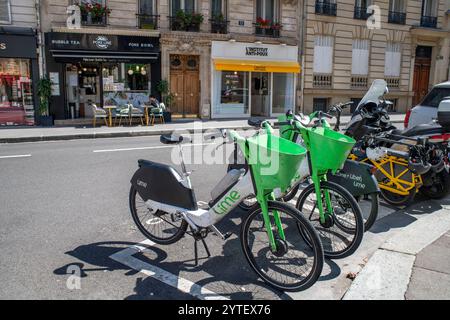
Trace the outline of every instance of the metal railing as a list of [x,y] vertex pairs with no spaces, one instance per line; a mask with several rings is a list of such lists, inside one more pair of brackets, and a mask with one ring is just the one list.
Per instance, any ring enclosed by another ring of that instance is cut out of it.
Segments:
[[406,14],[405,12],[401,12],[389,11],[388,16],[388,23],[401,24],[405,24],[406,20]]
[[272,37],[276,38],[280,37],[280,33],[281,27],[267,26],[263,26],[255,25],[255,35],[259,36]]
[[139,13],[140,14],[136,14],[137,23],[137,27],[141,29],[150,29],[150,30],[159,28],[158,27],[158,23],[159,15],[154,15]]
[[389,77],[391,78],[386,78],[385,80],[387,84],[388,88],[397,89],[400,87],[400,78],[396,77]]
[[432,28],[436,28],[437,26],[437,17],[431,16],[423,16],[421,17],[420,26],[425,27]]
[[81,24],[85,26],[106,26],[107,24],[107,15],[106,13],[100,16],[92,16],[91,13],[83,13],[85,14],[81,14]]
[[334,16],[336,16],[337,12],[337,5],[336,3],[324,2],[320,2],[316,1],[315,6],[315,13],[318,14]]
[[355,6],[354,9],[354,19],[358,19],[367,20],[368,18],[372,13],[367,13],[367,7],[359,7]]
[[228,25],[229,21],[225,21],[221,20],[210,19],[211,29],[211,33],[227,34],[228,32]]
[[[200,23],[196,23],[190,22],[191,23],[186,23],[186,21],[177,16],[168,16],[168,17],[170,24],[170,29],[173,31],[180,31],[195,32],[199,32],[200,30]],[[192,14],[196,14],[194,13],[189,13]]]

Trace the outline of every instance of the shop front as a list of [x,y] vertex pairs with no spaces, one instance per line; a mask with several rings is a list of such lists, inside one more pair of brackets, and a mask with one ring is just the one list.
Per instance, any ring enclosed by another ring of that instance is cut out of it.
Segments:
[[295,107],[295,92],[297,75],[300,71],[300,66],[298,62],[298,46],[278,45],[273,45],[224,41],[213,41],[211,53],[212,62],[211,67],[211,118],[235,118],[257,116],[267,117],[285,113],[286,111]]
[[37,44],[34,30],[26,28],[0,27],[0,125],[34,125],[35,121],[36,100],[36,88],[32,85],[37,83],[38,79]]
[[53,32],[46,35],[47,46],[49,52],[48,56],[47,70],[53,82],[52,102],[52,114],[58,119],[92,118],[94,112],[90,106],[93,102],[99,107],[114,105],[118,110],[130,103],[138,108],[149,101],[150,95],[159,96],[156,88],[158,83],[161,79],[159,45],[159,37],[68,33]]

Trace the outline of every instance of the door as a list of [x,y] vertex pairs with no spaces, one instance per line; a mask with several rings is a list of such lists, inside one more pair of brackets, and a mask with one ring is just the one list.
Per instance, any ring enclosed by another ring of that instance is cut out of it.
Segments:
[[431,61],[431,47],[424,47],[418,46],[416,50],[416,55],[414,68],[413,87],[414,94],[413,101],[413,106],[417,105],[424,97],[427,93],[429,88],[429,84]]
[[170,89],[174,96],[174,101],[171,107],[172,111],[175,115],[190,116],[198,116],[199,112],[200,83],[199,78],[199,57],[191,55],[171,55],[170,58],[171,63],[170,70]]
[[253,116],[269,116],[270,104],[270,73],[264,72],[252,72],[251,89],[251,112]]

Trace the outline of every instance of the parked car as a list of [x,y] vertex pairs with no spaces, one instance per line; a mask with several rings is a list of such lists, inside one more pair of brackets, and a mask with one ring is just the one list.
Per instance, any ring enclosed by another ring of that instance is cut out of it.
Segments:
[[424,98],[421,103],[417,105],[408,111],[405,117],[404,124],[406,128],[411,128],[419,124],[426,124],[431,122],[437,118],[437,112],[439,104],[445,97],[450,97],[450,81],[448,81],[435,85],[432,89]]

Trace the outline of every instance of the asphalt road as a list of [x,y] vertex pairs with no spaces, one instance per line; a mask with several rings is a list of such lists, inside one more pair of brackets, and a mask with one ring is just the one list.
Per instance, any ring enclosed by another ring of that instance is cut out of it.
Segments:
[[[395,212],[392,208],[382,206],[379,219],[372,230],[366,233],[363,244],[354,255],[345,259],[327,262],[319,282],[306,291],[289,295],[274,291],[260,280],[248,266],[242,253],[237,235],[244,212],[238,208],[217,225],[222,232],[230,231],[234,234],[225,242],[212,234],[207,238],[212,257],[201,260],[197,268],[193,264],[193,240],[187,237],[169,246],[144,246],[139,250],[135,246],[146,239],[137,230],[131,218],[128,206],[129,181],[137,166],[137,160],[142,158],[171,164],[172,149],[160,144],[158,137],[123,138],[27,143],[0,145],[0,172],[1,182],[0,205],[0,298],[45,299],[185,299],[220,297],[232,299],[340,299],[351,282],[347,277],[348,272],[357,272],[364,261],[391,232],[415,220],[428,209]],[[225,164],[199,165],[188,165],[193,172],[191,178],[196,190],[197,200],[208,202],[210,190],[225,173]],[[185,149],[187,156],[201,153],[192,146]],[[205,254],[200,245],[200,256]]]

